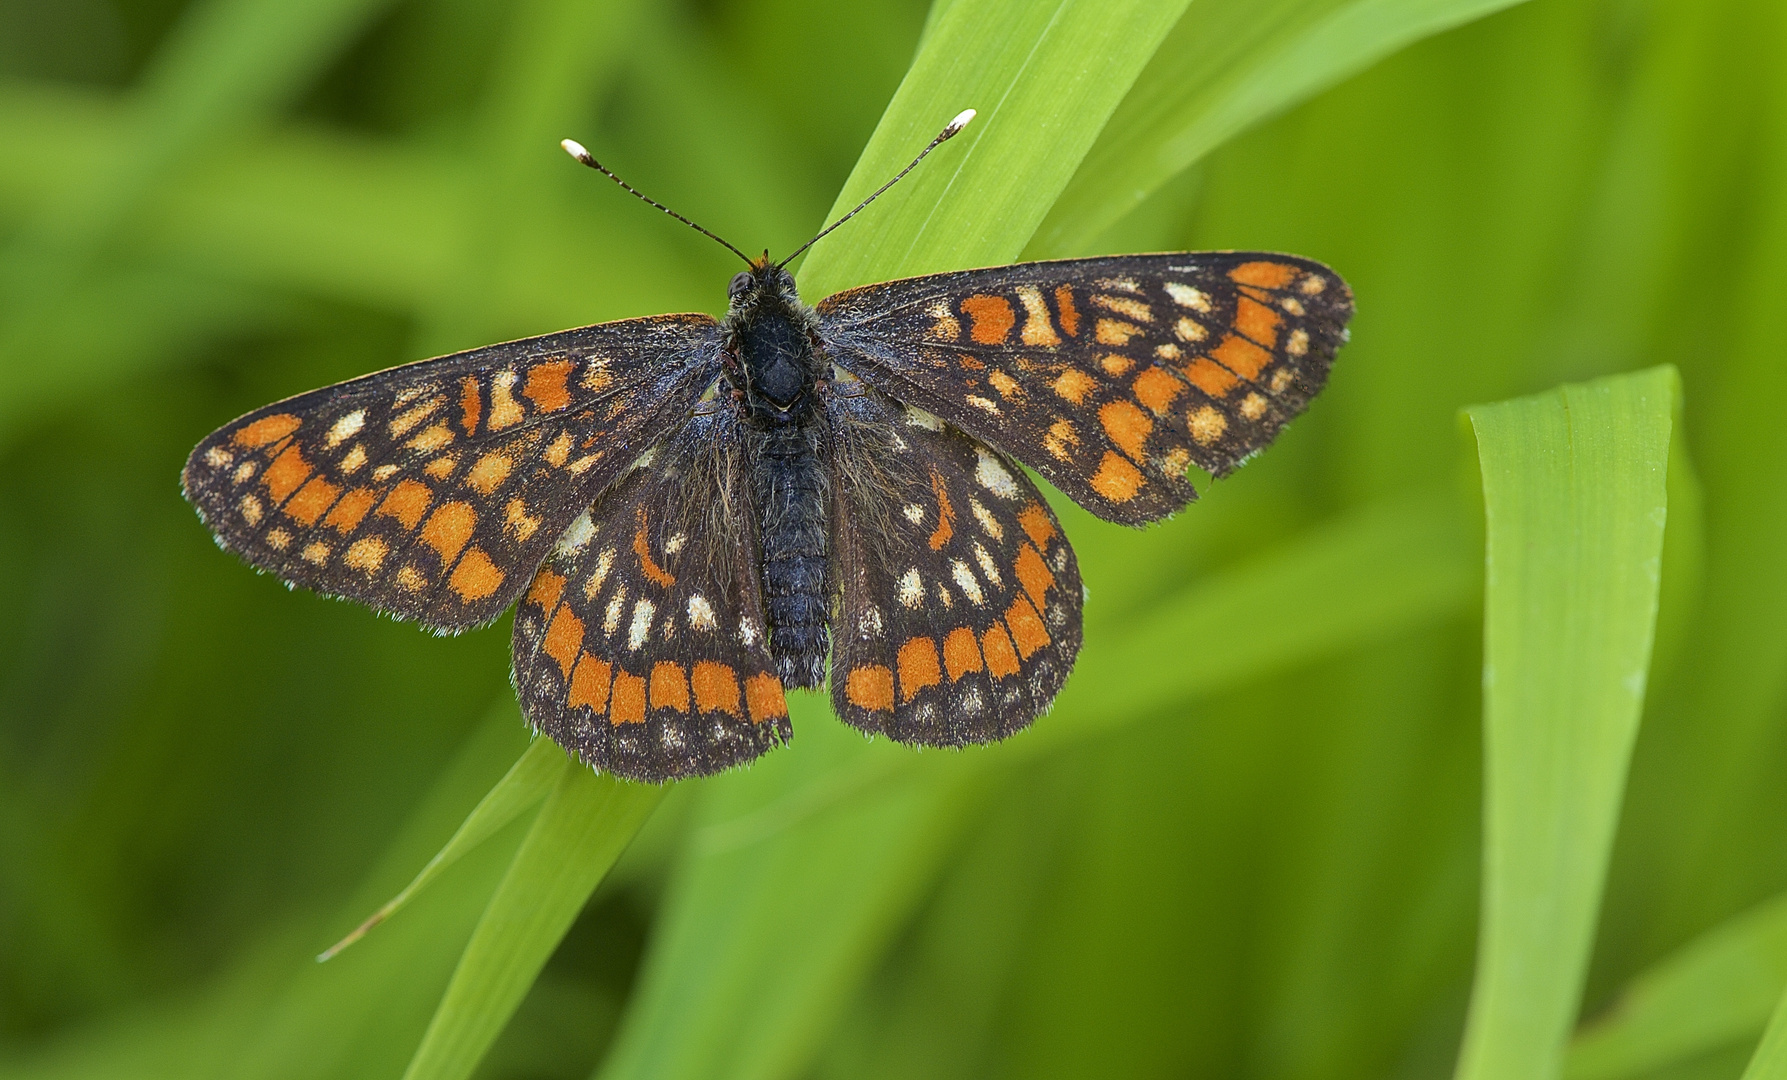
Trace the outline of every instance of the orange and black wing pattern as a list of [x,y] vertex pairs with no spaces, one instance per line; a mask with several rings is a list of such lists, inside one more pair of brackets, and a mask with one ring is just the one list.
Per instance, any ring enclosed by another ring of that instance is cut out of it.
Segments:
[[822,337],[835,362],[888,394],[931,412],[1032,467],[1074,500],[1105,519],[1136,525],[1166,517],[1196,497],[1184,474],[1190,463],[1221,477],[1269,444],[1323,386],[1353,310],[1349,287],[1326,266],[1300,257],[1254,252],[1195,252],[1041,262],[939,274],[864,286],[831,296],[819,304]]
[[719,326],[707,315],[674,315],[601,324],[406,365],[291,398],[240,417],[200,442],[185,465],[182,488],[223,547],[291,584],[350,599],[437,630],[457,631],[495,619],[522,591],[561,533],[618,476],[663,435],[667,419],[684,417],[720,372]]
[[514,675],[529,722],[586,763],[623,778],[655,782],[712,773],[750,760],[791,737],[787,705],[767,647],[754,512],[735,410],[709,401],[565,529],[518,606],[513,637]]
[[1071,669],[1081,642],[1082,587],[1074,554],[1053,513],[1020,467],[998,452],[922,410],[899,404],[853,378],[833,382],[826,404],[833,451],[832,569],[836,591],[830,685],[836,715],[860,729],[911,744],[958,747],[1010,736],[1047,710]]

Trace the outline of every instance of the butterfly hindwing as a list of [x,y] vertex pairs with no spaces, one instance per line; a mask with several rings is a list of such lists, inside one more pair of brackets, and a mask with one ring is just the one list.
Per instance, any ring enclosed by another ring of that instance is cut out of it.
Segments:
[[307,393],[250,413],[213,433],[195,448],[182,474],[185,493],[224,547],[292,584],[361,601],[381,611],[437,629],[457,630],[492,620],[517,597],[564,528],[653,441],[668,417],[683,416],[719,371],[718,325],[707,315],[674,315],[607,323],[419,362]]
[[905,743],[957,746],[994,741],[1023,728],[1048,707],[1071,669],[1081,641],[1082,590],[1074,555],[1052,512],[1022,470],[1000,454],[925,412],[902,407],[855,380],[836,382],[827,404],[834,457],[832,551],[837,596],[830,686],[837,715],[855,726]]
[[1243,252],[1197,252],[1040,262],[939,274],[863,286],[831,296],[818,305],[822,337],[835,362],[897,399],[919,406],[1030,465],[1077,502],[1107,520],[1139,525],[1172,514],[1196,496],[1184,474],[1189,463],[1221,477],[1267,445],[1322,387],[1352,311],[1351,293],[1340,278],[1321,264],[1293,256]]
[[656,782],[712,772],[749,761],[790,736],[787,706],[767,647],[754,512],[735,411],[706,401],[692,418],[570,525],[545,561],[517,609],[513,642],[515,679],[525,713],[534,726],[589,764],[623,778]]

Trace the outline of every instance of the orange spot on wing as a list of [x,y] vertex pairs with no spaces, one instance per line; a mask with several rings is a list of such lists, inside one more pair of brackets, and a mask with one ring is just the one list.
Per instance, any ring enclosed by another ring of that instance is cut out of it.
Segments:
[[1041,503],[1033,502],[1024,508],[1018,515],[1019,524],[1038,548],[1046,548],[1048,542],[1055,534],[1055,526],[1048,512]]
[[377,492],[369,488],[353,488],[338,499],[323,521],[344,534],[356,529],[377,498]]
[[1021,595],[1012,602],[1005,615],[1005,620],[1010,629],[1018,654],[1026,659],[1050,643],[1050,637],[1040,616],[1028,599]]
[[1054,293],[1059,313],[1059,321],[1062,331],[1069,337],[1077,335],[1079,315],[1075,306],[1071,286],[1061,285]]
[[637,512],[637,529],[633,543],[633,548],[639,560],[642,571],[648,579],[661,586],[668,588],[676,583],[676,577],[654,563],[650,553],[647,536],[647,510],[641,506]]
[[1234,326],[1243,335],[1267,349],[1275,347],[1277,340],[1277,330],[1282,318],[1277,312],[1253,299],[1244,296],[1238,300]]
[[1221,344],[1210,355],[1242,378],[1251,380],[1272,361],[1271,354],[1245,338],[1232,334],[1226,336]]
[[314,476],[283,506],[284,513],[306,525],[313,525],[335,502],[341,491],[339,486],[328,482],[319,476]]
[[1052,385],[1056,395],[1076,405],[1083,403],[1084,399],[1097,385],[1095,380],[1080,370],[1069,368],[1062,371]]
[[1138,401],[1156,414],[1164,414],[1178,394],[1182,392],[1184,384],[1178,379],[1157,367],[1151,367],[1139,374],[1131,386]]
[[432,491],[427,486],[412,480],[405,479],[398,484],[385,499],[375,513],[395,518],[407,529],[414,529],[432,501]]
[[949,500],[944,480],[936,470],[932,469],[929,474],[939,509],[939,521],[928,542],[931,550],[941,550],[953,534],[954,511]]
[[259,448],[283,439],[301,426],[302,421],[296,416],[288,414],[275,414],[253,421],[234,433],[231,440],[238,445],[249,448]]
[[1021,549],[1015,563],[1015,570],[1021,585],[1039,611],[1043,606],[1045,593],[1055,584],[1055,579],[1036,547],[1026,543]]
[[462,502],[448,502],[437,509],[424,524],[420,534],[422,540],[438,551],[444,563],[450,563],[470,539],[477,522],[477,514],[469,504]]
[[1285,287],[1297,274],[1296,267],[1281,263],[1262,261],[1240,264],[1229,272],[1230,279],[1240,284],[1274,289]]
[[650,704],[653,709],[667,708],[682,713],[689,712],[690,688],[683,668],[680,664],[670,661],[661,661],[653,666],[650,683]]
[[612,676],[611,665],[584,652],[580,657],[570,678],[567,704],[572,707],[589,706],[597,716],[606,710]]
[[1136,467],[1113,451],[1107,451],[1090,483],[1094,490],[1113,503],[1123,503],[1133,498],[1144,482],[1142,476]]
[[1108,437],[1132,459],[1139,461],[1145,458],[1146,441],[1152,431],[1153,421],[1139,407],[1127,400],[1122,399],[1106,403],[1099,411],[1100,421]]
[[547,629],[541,650],[557,662],[567,677],[583,646],[584,628],[582,621],[566,605],[558,609]]
[[640,723],[645,720],[646,698],[646,679],[621,670],[616,671],[611,691],[610,720],[612,724]]
[[509,475],[513,467],[513,461],[509,456],[496,452],[485,454],[476,462],[466,476],[466,484],[482,495],[489,496],[498,488]]
[[971,338],[978,343],[990,345],[1003,343],[1015,323],[1015,314],[1009,301],[1001,297],[976,294],[961,300],[961,309],[972,319]]
[[778,679],[768,673],[759,673],[746,680],[745,693],[747,709],[752,722],[759,723],[767,720],[787,717],[788,713],[783,687]]
[[934,641],[928,637],[914,637],[905,642],[898,651],[897,658],[899,681],[902,702],[911,702],[922,689],[939,684],[941,680],[941,672],[937,650]]
[[482,409],[479,381],[476,376],[468,376],[462,382],[461,404],[463,429],[468,436],[476,432]]
[[872,711],[891,711],[894,703],[894,691],[893,672],[888,668],[878,664],[854,668],[847,677],[845,688],[846,699],[857,707]]
[[272,498],[277,502],[289,497],[311,474],[313,469],[304,459],[300,451],[300,444],[294,441],[283,450],[266,469],[262,478]]
[[960,679],[963,675],[982,670],[983,665],[978,643],[972,630],[966,627],[957,627],[946,636],[943,647],[943,659],[952,682]]
[[543,567],[535,577],[523,601],[524,604],[529,603],[538,605],[543,613],[550,613],[558,604],[567,578]]
[[1002,625],[996,623],[982,636],[982,650],[986,660],[988,673],[995,678],[1002,678],[1017,673],[1020,669],[1020,664],[1011,642]]
[[1192,384],[1212,397],[1221,398],[1239,382],[1233,372],[1215,363],[1209,359],[1201,357],[1186,369],[1186,377]]
[[740,690],[736,673],[731,666],[712,661],[701,661],[694,665],[691,674],[691,683],[696,706],[702,713],[721,711],[740,718]]
[[354,542],[348,549],[344,556],[344,561],[348,566],[370,573],[377,570],[388,553],[388,547],[383,540],[377,537],[367,537]]
[[566,386],[566,380],[574,365],[566,359],[535,364],[527,372],[523,392],[541,411],[550,412],[565,408],[571,402]]
[[449,578],[449,586],[467,602],[489,597],[500,587],[506,576],[492,561],[481,548],[473,547],[464,555]]

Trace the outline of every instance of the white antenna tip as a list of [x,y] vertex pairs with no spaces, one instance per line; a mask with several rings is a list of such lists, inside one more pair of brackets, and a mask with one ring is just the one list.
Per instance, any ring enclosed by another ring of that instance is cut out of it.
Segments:
[[945,128],[945,136],[949,137],[958,133],[976,117],[976,110],[971,108],[965,110],[956,116]]
[[584,146],[572,139],[563,139],[560,145],[570,155],[581,162],[587,163],[592,157]]

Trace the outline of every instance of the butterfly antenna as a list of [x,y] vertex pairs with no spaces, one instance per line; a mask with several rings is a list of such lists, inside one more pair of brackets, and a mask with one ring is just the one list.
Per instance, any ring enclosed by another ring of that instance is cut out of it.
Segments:
[[563,139],[561,143],[562,148],[576,160],[610,178],[622,188],[647,203],[722,245],[737,255],[749,265],[756,266],[751,258],[721,237],[646,195],[634,188],[595,159],[583,145],[571,139]]
[[959,114],[903,169],[851,210],[819,233],[777,264],[778,268],[784,267],[795,258],[819,240],[852,218],[914,169],[931,151],[960,132],[976,115],[976,109],[967,109]]

